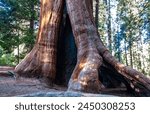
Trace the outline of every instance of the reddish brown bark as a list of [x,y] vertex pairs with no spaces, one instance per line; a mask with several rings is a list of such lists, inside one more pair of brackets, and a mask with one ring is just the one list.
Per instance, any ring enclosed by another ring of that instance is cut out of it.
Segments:
[[[150,80],[147,78],[142,74],[131,68],[127,67],[120,63],[114,58],[103,44],[101,40],[100,39],[98,32],[95,26],[93,18],[90,14],[90,12],[87,1],[85,0],[78,0],[70,1],[72,0],[67,0],[67,5],[70,18],[76,42],[76,43],[78,50],[78,61],[74,71],[71,78],[69,85],[69,89],[81,90],[91,92],[92,90],[96,92],[97,89],[98,91],[99,84],[98,86],[97,76],[97,72],[98,68],[104,67],[104,69],[109,71],[110,73],[109,78],[113,78],[111,75],[115,75],[116,76],[114,80],[117,80],[124,83],[127,87],[129,89],[133,91],[133,92],[140,93],[148,94],[149,96],[150,90]],[[101,71],[103,69],[100,69],[100,73]],[[92,80],[94,82],[91,84]],[[82,67],[79,66],[82,65]],[[99,51],[99,56],[98,54]]]
[[68,11],[71,22],[72,28],[75,38],[75,40],[77,48],[77,64],[71,77],[69,84],[69,90],[76,90],[90,92],[98,92],[100,89],[100,84],[98,78],[98,69],[102,63],[100,55],[99,55],[95,45],[92,41],[92,31],[93,31],[89,25],[90,18],[90,14],[86,8],[87,8],[86,1],[84,0],[76,0],[72,1],[70,0],[66,0],[67,6]]
[[[92,13],[92,0],[66,0],[67,9],[69,17],[65,19],[70,19],[72,29],[69,34],[65,32],[65,35],[61,37],[61,42],[64,38],[62,37],[69,37],[73,30],[75,42],[77,49],[77,61],[76,65],[72,74],[68,85],[68,89],[71,90],[89,92],[99,92],[103,86],[108,87],[118,87],[122,82],[126,86],[128,90],[130,90],[138,95],[150,96],[150,79],[145,77],[144,75],[133,69],[125,66],[117,61],[110,53],[104,45],[101,40],[96,27]],[[19,75],[33,76],[40,75],[44,77],[48,77],[50,82],[55,79],[56,75],[56,66],[57,60],[60,64],[60,67],[58,64],[58,68],[64,68],[61,66],[65,61],[65,66],[67,62],[62,59],[59,62],[59,57],[56,56],[57,54],[58,34],[65,31],[62,30],[59,31],[60,22],[63,18],[61,16],[63,9],[63,0],[41,0],[41,17],[40,26],[38,34],[37,41],[33,49],[17,67],[16,66],[15,72]],[[56,80],[60,80],[62,78],[58,75]],[[67,31],[68,31],[68,27],[65,28],[61,27]],[[67,50],[66,46],[64,46],[63,50]],[[64,22],[60,23],[64,25]],[[69,66],[65,67],[69,69]],[[63,70],[67,72],[67,69]],[[63,44],[61,45],[65,45],[64,41]],[[70,62],[67,64],[71,65]],[[69,22],[67,21],[69,25],[70,26]],[[58,52],[63,53],[59,51],[58,51]]]
[[34,77],[41,76],[47,78],[49,78],[51,81],[55,79],[56,73],[56,62],[57,46],[57,42],[59,30],[60,23],[61,19],[63,4],[63,0],[41,0],[40,20],[40,25],[37,37],[37,40],[35,45],[31,52],[26,56],[20,64],[16,66],[15,71],[17,75],[24,75],[29,77],[34,76]]

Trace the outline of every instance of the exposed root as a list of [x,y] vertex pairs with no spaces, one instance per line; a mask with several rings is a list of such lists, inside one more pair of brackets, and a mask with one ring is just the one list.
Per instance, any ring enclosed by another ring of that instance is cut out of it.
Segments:
[[[100,66],[101,66],[102,62],[101,56],[99,54],[93,41],[92,40],[93,36],[92,34],[93,30],[92,29],[89,21],[90,17],[90,13],[88,12],[86,4],[88,2],[85,0],[73,0],[75,1],[66,0],[67,6],[67,8],[71,24],[73,32],[75,38],[75,42],[77,47],[77,63],[70,80],[68,85],[69,90],[74,90],[88,92],[99,92],[101,88],[101,85],[99,79],[99,75],[98,71]],[[80,5],[77,4],[81,3],[80,4]]]
[[99,53],[102,57],[105,62],[106,63],[104,63],[107,68],[112,69],[111,71],[112,75],[114,71],[118,74],[120,78],[116,75],[115,75],[119,80],[121,77],[121,80],[120,81],[124,83],[130,92],[132,91],[133,92],[137,95],[141,95],[150,96],[150,79],[145,76],[141,73],[137,71],[136,70],[122,64],[112,56],[105,46],[103,44],[99,37],[98,33],[96,31],[95,33],[97,33],[97,35],[95,34],[93,35],[95,36],[93,40],[96,45],[99,52]]
[[73,73],[69,82],[69,86],[68,89],[71,90],[82,91],[86,92],[90,92],[94,93],[99,92],[101,88],[101,84],[98,77],[99,73],[98,75],[98,70],[100,66],[102,58],[101,60],[101,57],[94,51],[89,51],[87,58],[86,56],[81,56],[81,58],[78,58],[78,61]]

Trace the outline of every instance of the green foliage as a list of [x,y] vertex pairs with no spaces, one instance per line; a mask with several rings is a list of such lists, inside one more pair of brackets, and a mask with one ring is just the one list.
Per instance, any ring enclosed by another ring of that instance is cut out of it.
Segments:
[[15,66],[16,64],[16,60],[15,62],[16,58],[15,59],[14,55],[10,54],[3,54],[0,58],[0,65],[4,65]]
[[[149,69],[150,63],[150,50],[149,52],[150,44],[150,1],[148,0],[101,0],[99,4],[99,27],[98,29],[102,39],[105,45],[109,48],[110,43],[108,39],[108,34],[111,33],[112,39],[112,54],[121,62],[138,70],[142,72],[146,75],[150,75],[150,67]],[[111,32],[107,30],[108,22],[108,16],[112,26],[111,28]],[[109,7],[111,12],[111,17],[109,17],[109,13],[108,11]],[[110,6],[106,5],[110,2]]]
[[[149,16],[148,15],[150,11],[150,2],[147,0],[132,0],[134,1],[126,0],[116,0],[118,1],[117,8],[118,13],[117,16],[119,19],[119,25],[120,30],[118,31],[121,37],[122,37],[121,39],[125,41],[125,44],[121,44],[124,48],[122,51],[121,57],[124,63],[142,72],[146,75],[150,75],[149,70],[149,63],[148,58],[150,54],[147,50],[147,48],[150,47],[146,44],[149,43],[150,35],[150,31],[148,31],[149,24],[148,20]],[[118,49],[121,48],[121,45],[119,47],[115,47]],[[122,25],[124,25],[124,28],[122,28]],[[125,62],[124,60],[125,58]]]
[[3,54],[3,49],[0,45],[0,58]]
[[[37,22],[38,16],[39,4],[39,0],[0,0],[0,26],[1,24],[0,31],[0,44],[1,48],[0,49],[0,53],[4,53],[0,55],[0,60],[1,60],[0,64],[10,64],[11,62],[15,65],[18,58],[19,60],[21,56],[24,55],[30,51],[34,44],[35,38],[35,30],[34,26],[35,26],[34,22]],[[21,54],[18,56],[19,58],[16,57],[12,54],[14,50],[15,49],[20,45],[24,43],[26,46],[26,48],[23,54],[22,53],[18,53]],[[10,58],[11,56],[12,58],[12,59]],[[2,49],[4,50],[1,50]]]

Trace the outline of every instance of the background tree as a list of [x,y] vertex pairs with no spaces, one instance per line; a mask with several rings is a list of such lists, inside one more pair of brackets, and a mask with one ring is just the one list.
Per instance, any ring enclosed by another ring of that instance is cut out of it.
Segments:
[[0,33],[0,39],[1,43],[0,44],[3,49],[4,49],[3,56],[4,57],[1,57],[0,63],[4,65],[7,64],[12,65],[16,65],[20,59],[22,59],[26,53],[30,51],[33,46],[35,38],[36,28],[37,24],[35,24],[37,21],[38,13],[37,11],[39,7],[38,6],[39,3],[38,0],[1,0],[0,3],[1,4],[0,11],[0,22],[1,26]]
[[99,0],[95,0],[96,4],[95,2],[95,22],[97,29],[99,25]]

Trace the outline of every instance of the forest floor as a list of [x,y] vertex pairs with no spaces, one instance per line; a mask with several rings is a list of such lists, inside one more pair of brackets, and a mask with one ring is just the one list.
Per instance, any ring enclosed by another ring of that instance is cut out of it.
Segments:
[[[55,92],[53,93],[60,92],[65,92],[67,89],[67,87],[62,87],[55,85],[52,87],[48,87],[44,84],[38,79],[32,78],[25,78],[21,77],[17,79],[11,75],[12,74],[8,71],[13,71],[14,68],[12,67],[7,67],[1,66],[0,69],[0,97],[17,96],[24,96],[37,93],[42,93]],[[115,89],[114,88],[110,89],[106,89],[101,92],[101,95],[105,95],[121,96],[125,97],[126,96],[132,96],[131,94],[127,93],[125,88],[119,88]],[[95,93],[95,95],[90,94],[90,96],[98,96]],[[73,96],[73,93],[72,95],[69,96]]]

